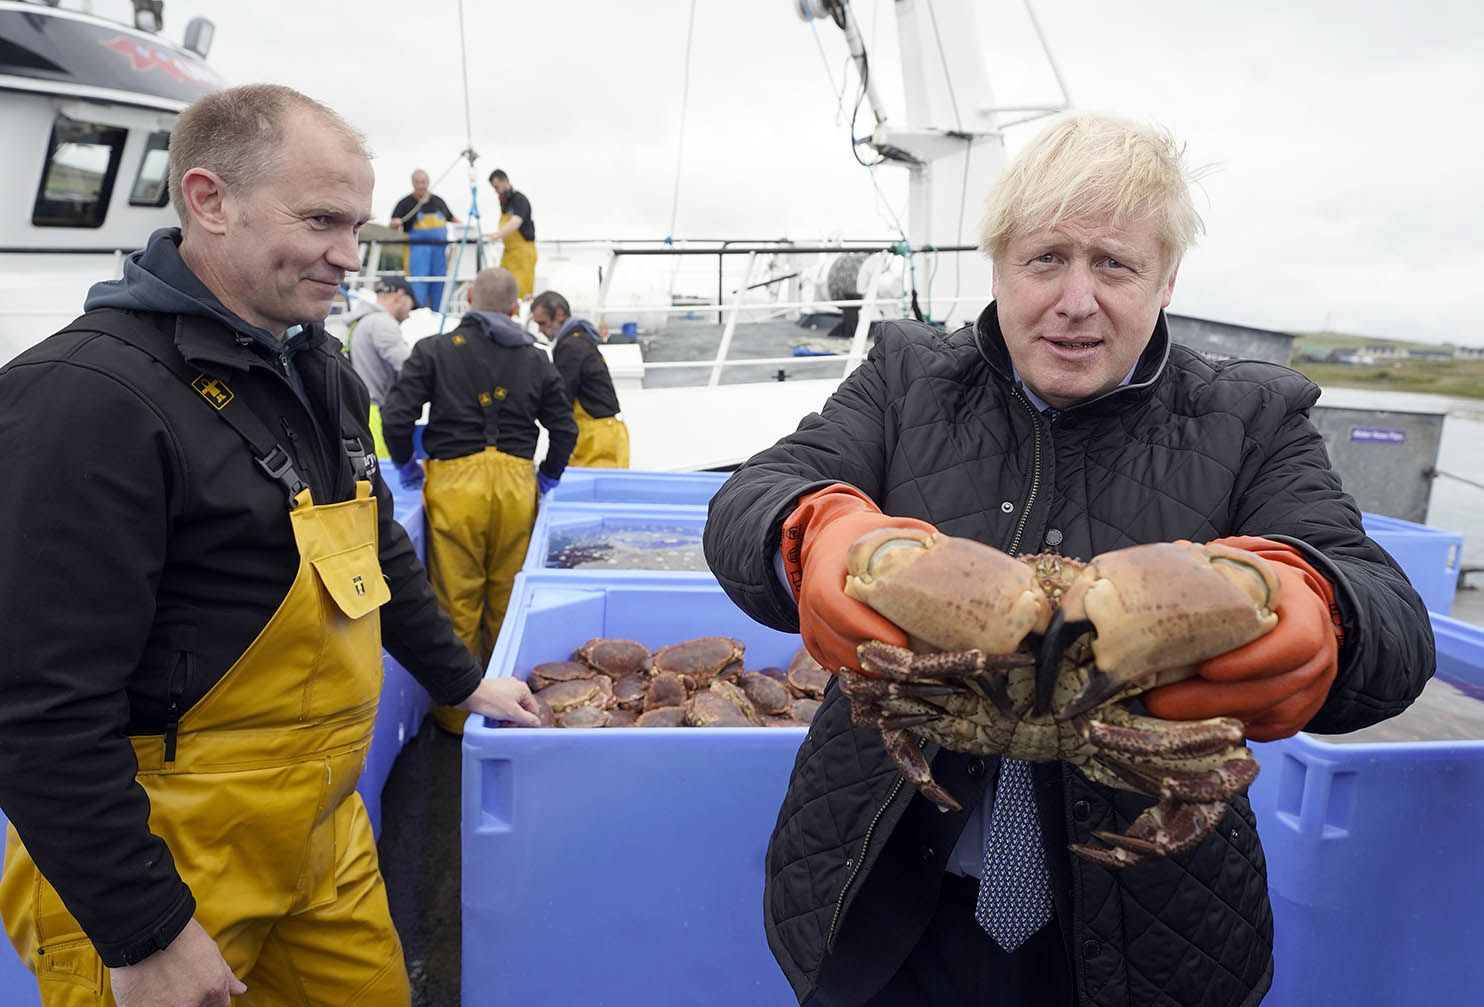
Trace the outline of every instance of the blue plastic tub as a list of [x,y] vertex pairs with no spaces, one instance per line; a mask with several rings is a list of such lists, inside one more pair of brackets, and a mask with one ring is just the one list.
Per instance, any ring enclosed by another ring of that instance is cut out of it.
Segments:
[[[683,547],[699,556],[700,542],[706,519],[705,507],[641,504],[543,503],[534,526],[523,569],[527,571],[560,570],[551,565],[550,558],[554,537],[558,546],[564,537],[607,539],[629,545],[620,553],[636,557],[640,549],[651,547],[661,550],[670,547]],[[696,570],[642,571],[667,575],[712,578],[709,569]],[[621,567],[579,568],[560,572],[626,574],[631,570]]]
[[[792,1004],[792,994],[766,945],[762,924],[763,857],[804,729],[499,729],[471,717],[463,743],[462,888],[463,1005],[554,1004],[743,1007]],[[535,663],[566,658],[574,647],[595,636],[629,636],[653,648],[695,636],[724,634],[744,640],[748,667],[785,664],[800,644],[797,637],[766,629],[740,613],[716,585],[663,577],[601,578],[575,572],[520,574],[489,673],[523,677]]]
[[[1484,817],[1484,740],[1339,745],[1303,733],[1292,739],[1253,747],[1262,769],[1250,793],[1268,858],[1270,892],[1275,907],[1276,975],[1266,1007],[1415,1007],[1426,1004],[1474,1004],[1484,999]],[[1466,688],[1484,689],[1484,629],[1434,614],[1439,674]]]
[[1431,612],[1447,615],[1451,613],[1457,587],[1463,543],[1461,534],[1394,518],[1367,513],[1362,515],[1366,533],[1387,551],[1403,569]]
[[[366,806],[375,833],[379,838],[381,821],[381,794],[395,760],[405,743],[416,734],[430,706],[429,695],[399,663],[383,652],[384,678],[372,740],[357,788]],[[395,516],[406,530],[420,558],[425,558],[425,530],[421,492],[401,490],[394,473],[390,473],[395,506]]]
[[[7,937],[0,933],[0,980],[0,1005],[7,1007],[39,1007],[40,1000],[37,984],[34,976],[15,952]],[[8,820],[0,811],[0,837],[5,836]]]
[[723,472],[661,472],[595,468],[568,468],[557,486],[547,493],[545,500],[551,503],[644,503],[706,506],[731,473]]

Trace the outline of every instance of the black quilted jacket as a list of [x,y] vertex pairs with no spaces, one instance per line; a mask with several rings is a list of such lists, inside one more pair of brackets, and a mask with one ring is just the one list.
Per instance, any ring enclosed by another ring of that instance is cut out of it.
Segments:
[[[1012,553],[1054,549],[1077,559],[1148,541],[1247,534],[1286,538],[1336,583],[1345,629],[1339,676],[1312,729],[1350,731],[1399,713],[1418,695],[1434,667],[1433,641],[1424,605],[1391,559],[1363,533],[1359,511],[1329,467],[1321,436],[1307,418],[1319,389],[1292,370],[1251,360],[1214,364],[1169,341],[1163,316],[1129,384],[1064,412],[1052,432],[1014,383],[992,304],[974,325],[946,337],[910,321],[885,325],[867,361],[796,432],[748,461],[715,496],[706,529],[706,556],[727,593],[756,620],[781,630],[797,630],[797,609],[773,571],[781,523],[802,493],[836,481],[862,488],[889,514],[925,518],[947,534],[975,538]],[[998,761],[930,750],[936,776],[969,810],[942,814],[903,782],[875,734],[852,726],[846,699],[833,687],[801,747],[768,852],[765,920],[770,945],[801,1001],[816,1006],[862,1003],[901,965],[933,910],[945,863]],[[1248,802],[1239,798],[1215,833],[1191,852],[1113,872],[1058,852],[1097,829],[1123,830],[1149,802],[1139,796],[1098,786],[1067,765],[1037,765],[1038,808],[1051,856],[1058,914],[1083,1007],[1233,1007],[1258,1004],[1271,981],[1272,921],[1263,855]]]

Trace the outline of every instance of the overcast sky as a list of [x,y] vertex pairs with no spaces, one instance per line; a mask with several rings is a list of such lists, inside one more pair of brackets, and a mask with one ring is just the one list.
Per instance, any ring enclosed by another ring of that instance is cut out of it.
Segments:
[[[1035,7],[1074,104],[1160,122],[1186,142],[1192,163],[1214,165],[1197,199],[1208,233],[1184,261],[1172,311],[1282,330],[1330,329],[1390,337],[1484,345],[1484,142],[1477,122],[1484,103],[1484,6],[1472,0],[1441,0],[1405,5],[1377,0],[1194,2],[1040,0]],[[472,120],[479,179],[501,166],[531,199],[542,238],[659,238],[669,234],[685,72],[684,51],[691,0],[524,2],[465,0]],[[893,231],[864,170],[850,155],[846,122],[836,105],[846,54],[842,34],[829,22],[805,24],[794,14],[795,0],[697,0],[676,237],[877,237]],[[326,102],[366,132],[377,157],[376,207],[384,219],[416,166],[440,176],[466,146],[457,0],[357,0],[353,2],[166,0],[167,34],[178,40],[188,18],[204,14],[218,25],[211,62],[234,84],[265,79],[290,84]],[[1058,94],[1019,0],[975,0],[996,101],[1005,104],[1054,101]],[[893,0],[854,0],[885,103],[901,117]],[[435,187],[461,215],[469,205],[467,173],[459,166]],[[882,167],[876,179],[898,212],[905,210],[905,174]],[[1012,153],[1030,134],[1023,128],[1009,136]]]

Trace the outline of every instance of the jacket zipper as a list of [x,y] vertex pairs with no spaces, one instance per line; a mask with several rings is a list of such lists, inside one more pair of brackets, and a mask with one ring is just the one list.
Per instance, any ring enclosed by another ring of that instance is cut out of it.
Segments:
[[[877,810],[864,837],[860,852],[853,865],[850,873],[837,898],[826,942],[826,950],[832,950],[838,927],[843,911],[844,901],[863,865],[875,830],[885,811],[891,804],[905,783],[905,777],[899,774],[893,787],[886,799]],[[919,747],[926,743],[919,739]]]
[[1015,397],[1028,411],[1035,425],[1035,445],[1032,483],[1013,537],[1006,551],[1008,555],[1014,556],[1018,555],[1020,544],[1038,493],[1042,463],[1041,418],[1017,386],[1013,390]]
[[181,704],[189,684],[192,656],[187,650],[178,653],[168,681],[168,703],[164,739],[164,763],[170,764],[174,763],[176,754],[179,722],[183,712]]

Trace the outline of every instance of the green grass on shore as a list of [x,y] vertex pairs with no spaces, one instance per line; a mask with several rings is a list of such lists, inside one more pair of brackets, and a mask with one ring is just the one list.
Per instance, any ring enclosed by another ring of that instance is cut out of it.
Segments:
[[1463,398],[1484,399],[1484,360],[1398,360],[1372,365],[1350,365],[1301,361],[1296,353],[1291,365],[1322,387],[1347,387],[1423,393]]

